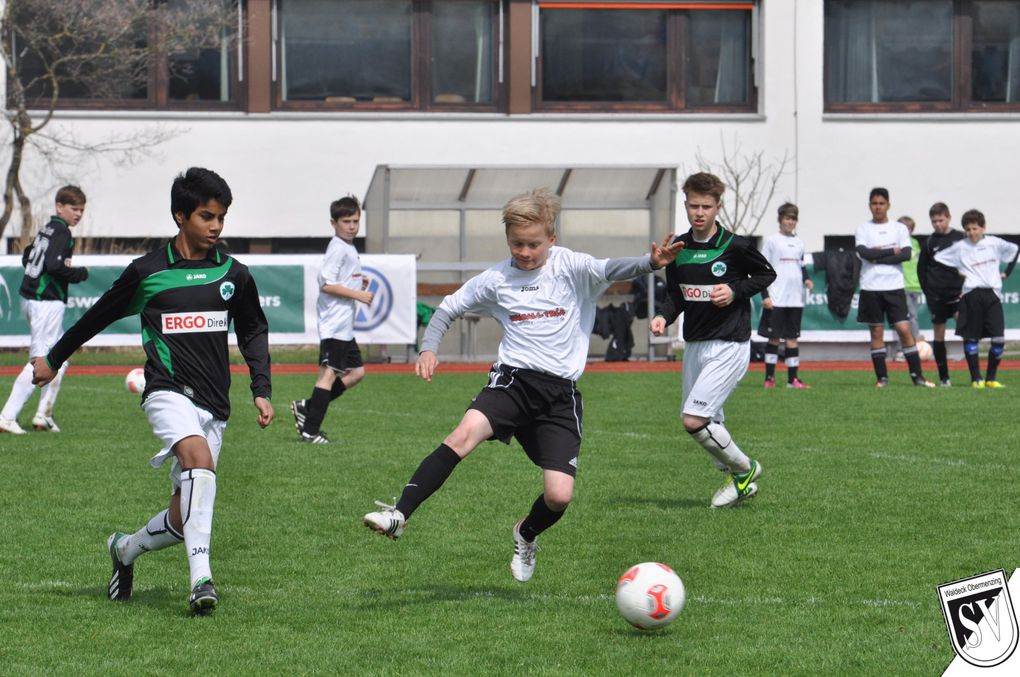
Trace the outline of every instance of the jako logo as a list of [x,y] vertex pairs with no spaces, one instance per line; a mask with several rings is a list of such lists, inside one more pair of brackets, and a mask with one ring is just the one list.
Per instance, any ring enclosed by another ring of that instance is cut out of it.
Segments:
[[997,570],[965,579],[944,584],[937,587],[940,601],[953,650],[966,662],[979,667],[992,667],[1005,662],[1015,651],[1018,641],[1018,625],[1004,570]]
[[369,281],[366,289],[374,294],[373,302],[370,307],[358,302],[355,312],[354,325],[354,331],[369,331],[382,325],[388,318],[394,304],[394,297],[391,285],[385,276],[377,269],[367,266],[362,268],[362,276]]
[[162,326],[162,333],[167,334],[216,332],[227,331],[229,324],[228,316],[226,311],[206,311],[202,312],[168,313],[161,316]]

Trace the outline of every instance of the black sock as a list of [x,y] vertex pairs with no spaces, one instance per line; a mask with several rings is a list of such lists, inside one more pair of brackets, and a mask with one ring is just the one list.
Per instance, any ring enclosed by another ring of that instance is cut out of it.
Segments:
[[886,363],[887,350],[883,347],[878,349],[871,349],[871,357],[875,373],[878,379],[888,379],[888,373]]
[[440,444],[431,454],[424,458],[404,488],[396,507],[404,516],[405,520],[445,482],[461,459],[451,448],[444,444]]
[[778,345],[767,343],[765,347],[765,379],[774,379],[776,367],[776,362],[778,354]]
[[330,392],[331,394],[331,400],[334,400],[338,398],[346,391],[347,387],[343,382],[341,378],[338,377],[335,381]]
[[976,347],[972,352],[965,350],[965,357],[969,369],[971,380],[975,382],[981,380],[980,363],[980,358]]
[[924,378],[918,349],[916,345],[911,347],[903,349],[903,354],[908,366],[908,370],[913,381],[918,381]]
[[786,347],[786,362],[788,374],[788,382],[792,383],[798,378],[799,360],[799,346],[795,348]]
[[933,354],[938,370],[940,381],[945,381],[949,379],[949,375],[946,346],[945,341],[932,341]]
[[1002,352],[1004,348],[1004,344],[998,344],[993,342],[989,351],[986,378],[987,381],[995,381],[997,376],[997,369],[1001,360]]
[[556,512],[549,508],[545,501],[543,493],[534,502],[530,511],[519,527],[519,533],[527,542],[533,542],[537,536],[555,524],[563,515],[566,511]]
[[330,391],[322,388],[314,387],[310,398],[306,401],[307,411],[303,432],[312,435],[317,435],[320,431],[320,427],[330,403]]

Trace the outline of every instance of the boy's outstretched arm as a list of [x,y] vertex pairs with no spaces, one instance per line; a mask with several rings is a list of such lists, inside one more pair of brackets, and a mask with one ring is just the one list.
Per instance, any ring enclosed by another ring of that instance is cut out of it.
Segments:
[[427,381],[430,381],[439,363],[437,356],[437,352],[440,342],[450,327],[455,316],[440,306],[433,314],[425,330],[421,343],[422,347],[415,365],[415,374]]
[[652,242],[650,256],[624,257],[611,258],[607,260],[605,271],[606,279],[612,281],[628,280],[638,276],[663,268],[673,262],[678,254],[684,247],[684,243],[680,240],[672,241],[674,235],[669,232],[660,244]]
[[262,310],[256,284],[251,275],[240,285],[231,310],[233,316],[238,348],[248,367],[254,404],[258,412],[258,424],[264,428],[272,421],[274,413],[270,400],[272,391],[271,384],[271,363],[268,338],[268,323]]

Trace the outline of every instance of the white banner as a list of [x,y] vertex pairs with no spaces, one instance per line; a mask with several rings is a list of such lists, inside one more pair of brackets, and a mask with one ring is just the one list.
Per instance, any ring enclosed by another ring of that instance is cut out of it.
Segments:
[[[366,255],[360,257],[362,273],[369,281],[369,290],[376,294],[370,307],[358,302],[355,318],[355,338],[359,344],[415,344],[417,339],[416,312],[417,290],[415,257],[411,255]],[[315,301],[313,296],[312,303],[312,325],[315,325]]]

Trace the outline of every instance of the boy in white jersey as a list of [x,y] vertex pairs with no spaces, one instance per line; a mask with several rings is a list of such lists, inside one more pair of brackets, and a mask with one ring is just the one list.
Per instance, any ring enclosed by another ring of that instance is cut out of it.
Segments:
[[319,373],[309,399],[292,401],[290,406],[301,441],[314,444],[325,444],[330,441],[320,428],[330,403],[362,380],[365,372],[361,353],[354,336],[354,320],[357,301],[369,305],[374,300],[374,293],[367,289],[367,280],[362,274],[358,253],[353,243],[359,229],[361,213],[360,204],[356,197],[350,195],[333,202],[330,207],[330,221],[336,236],[330,241],[318,277],[320,291],[317,302],[318,328],[320,340]]
[[[1002,287],[1002,280],[1009,276],[1015,266],[1020,247],[998,237],[985,235],[985,218],[982,212],[975,209],[965,212],[961,220],[966,238],[935,254],[935,261],[958,270],[964,279],[956,332],[964,341],[964,351],[974,388],[1005,388],[997,379],[997,369],[1004,350],[1004,316],[999,293]],[[991,341],[985,378],[981,378],[978,343],[982,337],[989,337]],[[1006,272],[1000,272],[1000,263],[1007,263]]]
[[444,483],[459,462],[484,441],[496,439],[508,444],[515,436],[533,463],[543,469],[543,492],[513,530],[514,552],[511,563],[511,575],[520,582],[527,582],[534,572],[537,536],[557,522],[571,502],[581,440],[582,402],[574,384],[584,371],[595,314],[595,301],[613,281],[629,279],[662,267],[673,261],[683,244],[652,243],[650,256],[601,260],[556,245],[555,223],[560,210],[560,198],[546,189],[539,189],[510,200],[502,210],[510,257],[473,278],[442,301],[425,331],[415,373],[430,382],[438,364],[436,352],[452,321],[470,312],[491,316],[503,326],[504,334],[486,387],[474,398],[457,427],[416,469],[395,507],[376,502],[383,510],[364,515],[364,525],[394,540],[401,535],[412,512]]
[[813,284],[803,263],[804,243],[795,233],[799,217],[799,208],[791,203],[785,203],[778,208],[779,231],[766,238],[761,252],[777,272],[777,278],[763,293],[763,310],[758,333],[769,338],[765,351],[765,389],[774,388],[779,342],[785,342],[785,362],[788,374],[787,388],[806,389],[810,387],[798,378],[799,348],[798,344],[804,303],[804,289],[813,289]]
[[869,194],[869,204],[873,219],[858,227],[855,237],[856,250],[862,261],[860,276],[860,292],[857,321],[869,325],[871,354],[876,377],[876,387],[888,386],[888,373],[886,363],[887,352],[884,339],[884,324],[886,320],[897,333],[913,384],[922,387],[932,387],[936,385],[924,379],[917,347],[910,329],[902,263],[910,260],[912,251],[908,229],[902,223],[889,221],[888,214],[890,204],[888,190],[877,186]]

